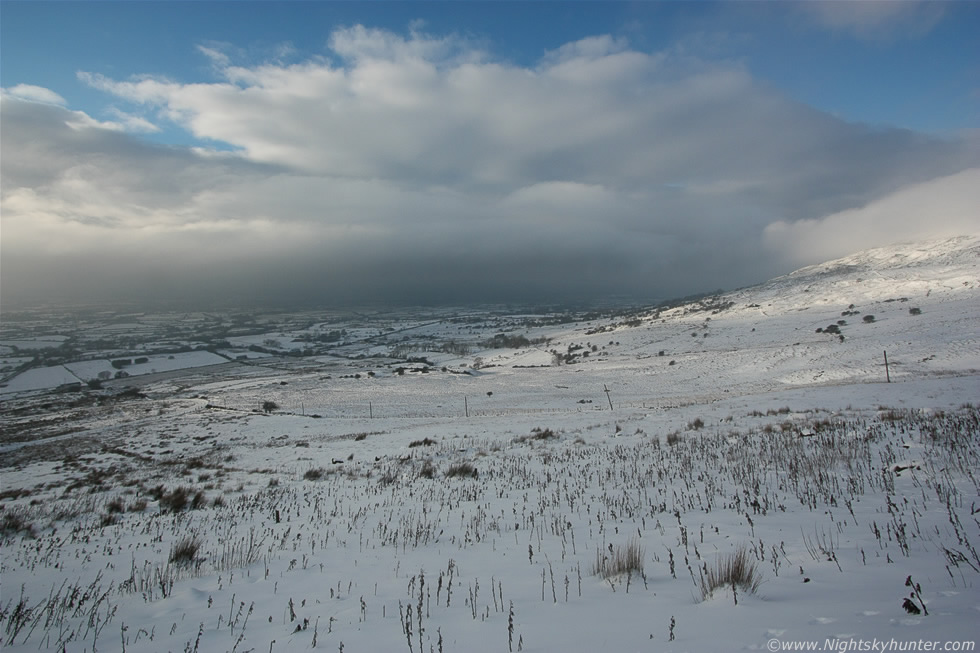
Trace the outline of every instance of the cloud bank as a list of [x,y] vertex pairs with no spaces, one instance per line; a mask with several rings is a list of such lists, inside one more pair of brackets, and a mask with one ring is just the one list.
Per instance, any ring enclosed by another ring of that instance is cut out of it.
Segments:
[[[737,65],[634,50],[624,41],[602,35],[567,44],[527,67],[500,60],[462,39],[413,32],[406,36],[358,26],[333,32],[324,55],[299,62],[239,66],[214,43],[199,48],[218,76],[217,82],[181,83],[157,77],[117,80],[92,71],[79,72],[79,79],[129,106],[104,123],[69,108],[55,92],[35,86],[6,89],[2,98],[2,288],[5,302],[79,300],[279,301],[321,303],[528,301],[591,301],[627,297],[648,300],[757,282],[825,254],[844,254],[858,240],[837,238],[834,231],[854,222],[870,242],[874,233],[928,219],[937,232],[969,227],[970,211],[943,212],[947,181],[965,193],[961,208],[975,198],[958,175],[980,164],[975,143],[846,122],[794,102],[754,79]],[[214,148],[157,147],[137,135],[175,124]],[[914,206],[901,200],[905,188],[918,198]]]

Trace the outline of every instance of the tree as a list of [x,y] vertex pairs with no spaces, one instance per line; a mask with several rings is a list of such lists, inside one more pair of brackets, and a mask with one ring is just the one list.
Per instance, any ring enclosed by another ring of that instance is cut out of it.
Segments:
[[263,412],[270,413],[276,410],[280,407],[273,401],[268,400],[263,402],[262,406]]

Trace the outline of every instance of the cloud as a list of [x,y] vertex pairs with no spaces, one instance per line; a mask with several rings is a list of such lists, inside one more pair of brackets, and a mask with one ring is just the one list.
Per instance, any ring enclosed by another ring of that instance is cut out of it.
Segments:
[[[234,298],[350,302],[389,301],[592,300],[617,295],[649,300],[753,283],[786,271],[787,260],[770,249],[826,218],[979,165],[977,147],[967,140],[944,140],[908,131],[851,124],[797,103],[757,81],[741,66],[636,50],[625,41],[602,35],[564,45],[527,67],[501,60],[460,38],[428,36],[417,27],[406,36],[356,26],[334,32],[325,55],[285,64],[279,59],[248,65],[236,63],[232,46],[207,44],[202,51],[220,78],[188,84],[150,75],[118,81],[96,72],[79,72],[79,80],[110,95],[123,107],[104,123],[55,103],[39,104],[5,91],[2,100],[3,289],[5,300],[15,297],[160,298]],[[189,131],[201,141],[195,148],[158,147],[138,138],[163,120]]]
[[3,89],[3,93],[13,97],[28,101],[61,106],[68,104],[64,98],[49,89],[37,86],[25,84],[19,84],[7,89]]
[[967,234],[980,234],[980,168],[971,168],[960,172],[906,187],[858,208],[850,209],[819,218],[789,223],[778,221],[766,227],[764,236],[769,249],[798,266],[830,260],[862,249],[909,241]]
[[932,0],[903,0],[819,1],[799,3],[799,8],[824,27],[837,31],[847,32],[859,38],[876,40],[903,37],[918,37],[930,31],[943,17],[946,11],[945,3]]

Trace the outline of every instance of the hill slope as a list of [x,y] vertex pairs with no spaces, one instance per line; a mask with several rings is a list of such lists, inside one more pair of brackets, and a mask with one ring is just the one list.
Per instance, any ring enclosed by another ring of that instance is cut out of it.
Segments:
[[[0,645],[6,651],[390,651],[568,651],[877,650],[930,644],[932,650],[971,650],[980,603],[980,521],[976,520],[980,472],[978,240],[956,240],[875,250],[795,272],[759,286],[679,306],[569,324],[512,327],[548,345],[457,353],[435,351],[439,342],[462,332],[453,319],[420,321],[411,330],[430,371],[394,373],[390,359],[358,357],[379,343],[349,344],[350,359],[221,367],[173,379],[152,379],[135,392],[90,402],[25,396],[4,411],[0,510]],[[757,580],[731,573],[734,554]],[[887,384],[882,353],[888,350],[892,382]],[[484,328],[493,332],[503,320],[496,316]]]

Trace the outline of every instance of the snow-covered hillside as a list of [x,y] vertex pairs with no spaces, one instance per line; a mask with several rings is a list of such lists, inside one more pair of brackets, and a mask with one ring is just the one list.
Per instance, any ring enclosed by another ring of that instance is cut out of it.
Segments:
[[[844,650],[938,641],[933,650],[975,650],[980,600],[980,237],[881,248],[804,269],[755,287],[679,305],[567,323],[544,316],[442,314],[355,332],[330,357],[257,359],[110,382],[98,393],[64,395],[7,393],[2,414],[0,521],[0,636],[4,650],[131,651],[614,651]],[[520,348],[477,347],[498,331],[528,339]],[[333,324],[277,334],[284,342],[344,327]]]

